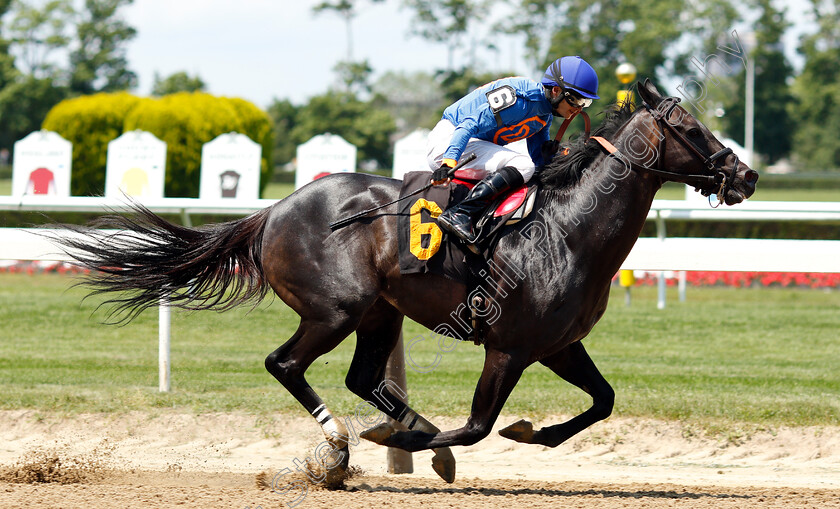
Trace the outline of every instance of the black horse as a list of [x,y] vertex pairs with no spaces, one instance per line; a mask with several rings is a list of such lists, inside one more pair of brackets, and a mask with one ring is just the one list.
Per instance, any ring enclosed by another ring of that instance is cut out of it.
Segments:
[[[554,447],[612,412],[615,393],[593,363],[581,342],[606,310],[612,278],[632,248],[642,228],[657,190],[665,179],[688,183],[732,206],[753,194],[758,176],[671,98],[663,98],[649,81],[637,85],[644,107],[611,110],[595,135],[612,142],[602,145],[584,138],[539,175],[542,186],[534,215],[504,229],[494,252],[484,286],[497,312],[482,330],[486,356],[466,425],[444,433],[399,400],[384,379],[386,362],[398,339],[404,315],[435,331],[463,330],[464,322],[457,312],[468,298],[466,286],[436,275],[402,275],[398,265],[396,204],[333,232],[329,223],[392,200],[399,194],[400,181],[362,174],[336,174],[311,183],[275,205],[240,220],[194,228],[173,225],[139,206],[135,217],[108,216],[92,226],[122,229],[123,233],[110,234],[84,227],[85,239],[60,241],[80,262],[93,269],[89,282],[96,292],[122,292],[110,299],[127,320],[166,297],[172,305],[188,309],[226,309],[247,300],[258,301],[271,288],[302,319],[294,335],[265,359],[266,368],[317,420],[336,449],[346,451],[347,429],[333,416],[304,377],[309,366],[355,331],[358,345],[345,382],[348,388],[406,427],[401,432],[384,423],[361,434],[380,444],[412,451],[435,449],[434,468],[447,482],[455,479],[455,462],[448,446],[471,445],[486,437],[526,367],[538,361],[593,397],[593,406],[569,421],[537,430],[522,420],[500,431],[508,439]],[[346,466],[349,455],[344,454],[339,463]]]

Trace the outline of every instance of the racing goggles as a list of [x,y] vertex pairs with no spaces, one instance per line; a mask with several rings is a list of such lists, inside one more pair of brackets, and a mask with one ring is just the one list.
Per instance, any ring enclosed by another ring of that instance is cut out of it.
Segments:
[[583,97],[575,93],[568,90],[564,90],[564,98],[572,107],[579,108],[585,108],[591,105],[592,99]]

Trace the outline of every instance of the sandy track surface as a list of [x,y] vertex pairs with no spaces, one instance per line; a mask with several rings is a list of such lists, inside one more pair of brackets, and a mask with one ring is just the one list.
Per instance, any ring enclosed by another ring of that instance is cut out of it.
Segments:
[[[458,480],[450,486],[439,480],[402,476],[367,476],[349,482],[342,491],[310,490],[296,507],[341,508],[421,507],[425,508],[547,508],[551,507],[644,508],[707,508],[711,509],[774,508],[840,508],[840,491],[787,488],[696,486],[664,484],[611,484],[574,481],[558,482],[515,480]],[[0,483],[0,499],[2,507],[77,508],[117,507],[122,508],[277,508],[295,500],[254,486],[253,476],[245,474],[187,474],[135,473],[130,475],[115,475],[95,484],[51,485],[12,485]]]
[[[44,416],[32,411],[0,411],[0,507],[200,507],[269,508],[299,501],[298,507],[403,507],[420,503],[426,507],[566,507],[840,507],[840,427],[736,430],[725,437],[707,438],[698,430],[675,423],[611,418],[555,449],[514,443],[494,434],[475,446],[453,448],[458,464],[458,478],[454,484],[445,484],[431,471],[429,451],[414,454],[414,475],[386,474],[384,448],[362,441],[352,448],[351,463],[364,471],[348,481],[345,490],[330,491],[309,487],[305,495],[298,489],[282,490],[297,474],[293,472],[323,439],[312,419],[282,417],[258,419],[244,415],[125,414],[119,415]],[[73,483],[21,482],[36,464],[50,463],[55,480]],[[443,429],[461,426],[461,420],[433,419]],[[499,427],[517,420],[519,416],[502,416]],[[559,417],[536,424],[545,425],[560,421]]]

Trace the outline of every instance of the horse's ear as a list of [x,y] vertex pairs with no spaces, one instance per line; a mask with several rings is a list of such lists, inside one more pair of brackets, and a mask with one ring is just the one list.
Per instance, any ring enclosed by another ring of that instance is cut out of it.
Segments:
[[663,98],[655,86],[649,78],[646,78],[644,82],[637,82],[637,90],[642,99],[651,106],[656,107]]

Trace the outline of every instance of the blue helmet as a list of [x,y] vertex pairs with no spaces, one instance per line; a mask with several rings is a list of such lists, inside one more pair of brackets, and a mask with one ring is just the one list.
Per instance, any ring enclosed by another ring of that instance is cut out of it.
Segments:
[[578,56],[565,56],[556,60],[548,67],[542,80],[542,84],[548,86],[559,86],[565,89],[570,89],[589,99],[600,99],[597,94],[598,84],[598,77],[594,69],[584,60]]

